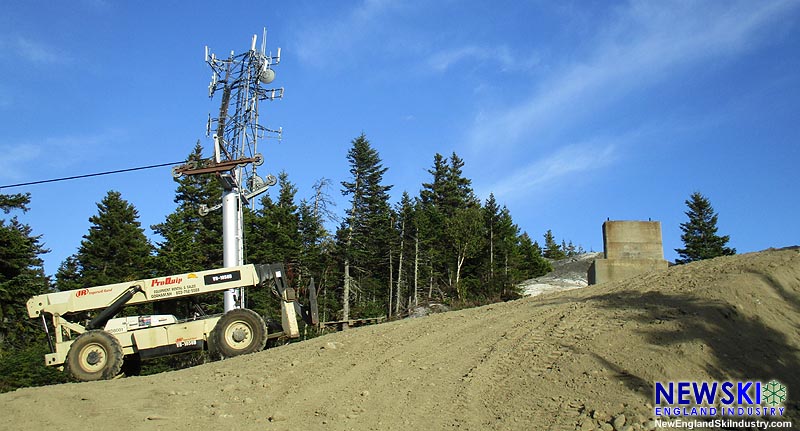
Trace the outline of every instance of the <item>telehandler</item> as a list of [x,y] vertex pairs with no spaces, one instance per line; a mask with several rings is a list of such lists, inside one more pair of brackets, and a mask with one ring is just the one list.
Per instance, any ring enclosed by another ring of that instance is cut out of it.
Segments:
[[[309,285],[309,304],[303,307],[298,300],[295,290],[286,284],[283,264],[248,265],[175,275],[45,294],[32,297],[26,304],[30,318],[41,318],[52,353],[45,354],[45,364],[67,370],[76,380],[89,381],[114,378],[119,375],[126,364],[132,369],[144,359],[207,349],[216,357],[226,358],[263,350],[268,339],[283,337],[299,338],[299,329],[295,312],[310,326],[318,323],[316,297],[313,279]],[[254,311],[244,308],[236,308],[226,313],[181,319],[169,314],[114,317],[126,306],[187,297],[244,287],[270,288],[281,301],[281,324],[272,325],[270,334],[263,318]],[[88,312],[94,312],[93,318],[82,320]]]

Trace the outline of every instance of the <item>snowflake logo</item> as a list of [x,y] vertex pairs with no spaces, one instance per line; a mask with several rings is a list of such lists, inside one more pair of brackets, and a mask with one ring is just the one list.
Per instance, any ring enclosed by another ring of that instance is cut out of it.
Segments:
[[767,403],[773,407],[783,403],[786,399],[787,394],[786,389],[784,385],[777,381],[774,380],[769,382],[764,385],[764,399]]

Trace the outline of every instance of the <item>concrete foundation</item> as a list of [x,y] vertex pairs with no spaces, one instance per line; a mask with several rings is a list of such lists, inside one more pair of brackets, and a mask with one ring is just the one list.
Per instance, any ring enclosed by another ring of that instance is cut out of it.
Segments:
[[604,259],[596,259],[590,267],[588,273],[588,281],[590,285],[620,280],[653,271],[667,269],[668,263],[663,257],[663,248],[660,221],[605,221],[603,225]]

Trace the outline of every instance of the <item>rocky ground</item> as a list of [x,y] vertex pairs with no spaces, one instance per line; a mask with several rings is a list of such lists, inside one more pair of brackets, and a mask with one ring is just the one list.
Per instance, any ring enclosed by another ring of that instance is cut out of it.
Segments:
[[625,281],[536,296],[516,301],[359,328],[246,356],[159,375],[27,389],[0,395],[0,429],[29,430],[54,429],[177,430],[219,429],[254,430],[420,430],[424,429],[509,430],[652,430],[654,382],[680,380],[779,380],[788,387],[787,416],[798,426],[800,384],[800,250],[773,250],[684,265]]
[[553,271],[541,277],[535,278],[521,283],[524,295],[529,296],[536,296],[541,294],[574,289],[581,288],[588,286],[588,270],[594,259],[603,258],[603,253],[583,253],[583,254],[565,259],[552,262],[553,267]]

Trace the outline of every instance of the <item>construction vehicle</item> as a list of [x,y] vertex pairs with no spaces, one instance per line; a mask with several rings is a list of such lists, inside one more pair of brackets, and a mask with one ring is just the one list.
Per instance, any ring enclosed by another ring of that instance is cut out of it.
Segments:
[[[45,294],[32,297],[27,303],[29,317],[41,319],[45,329],[51,352],[45,355],[45,364],[67,370],[76,380],[89,381],[115,378],[120,374],[125,364],[137,364],[144,359],[208,349],[215,357],[226,358],[263,350],[268,339],[283,337],[296,338],[300,336],[296,313],[309,325],[317,325],[316,293],[312,279],[309,285],[309,304],[305,306],[298,301],[295,289],[287,286],[283,264],[247,265],[175,275]],[[269,331],[263,318],[254,311],[244,308],[235,308],[228,313],[179,319],[172,314],[116,317],[124,307],[193,296],[242,287],[269,288],[280,299],[281,323],[270,325],[273,332]],[[93,318],[81,320],[82,324],[75,321],[86,317],[88,313],[93,313]]]

